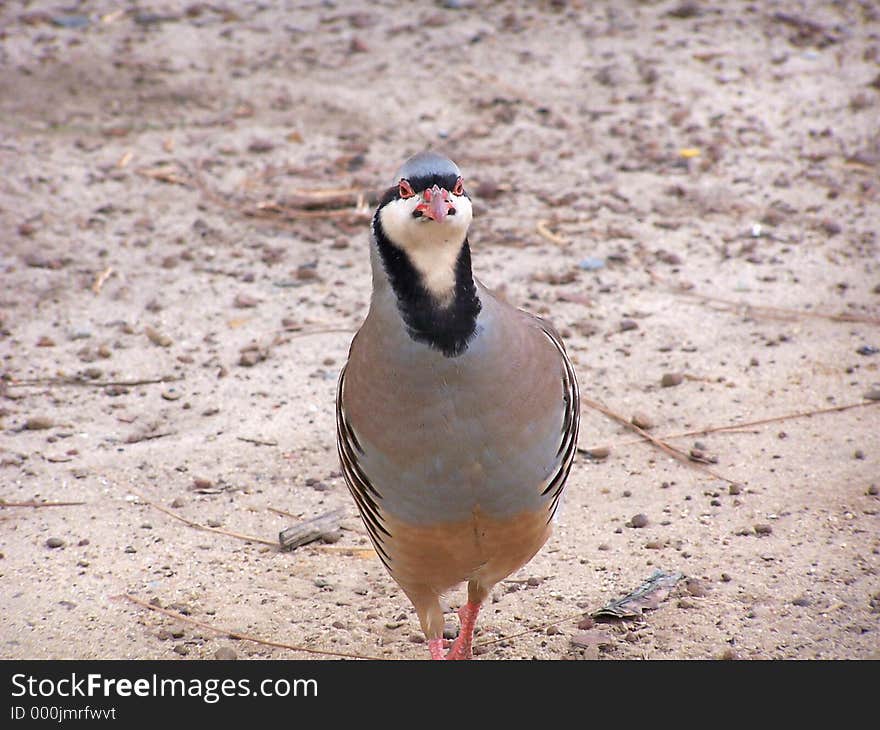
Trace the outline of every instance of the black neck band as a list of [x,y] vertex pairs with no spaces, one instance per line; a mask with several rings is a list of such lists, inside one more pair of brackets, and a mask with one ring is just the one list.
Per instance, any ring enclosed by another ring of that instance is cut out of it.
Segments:
[[447,304],[440,303],[424,285],[422,277],[405,252],[388,238],[383,229],[377,213],[373,220],[373,228],[384,267],[397,298],[398,308],[411,338],[438,350],[448,357],[458,356],[465,351],[476,330],[476,323],[481,307],[472,275],[470,249],[466,238],[455,263],[455,280],[452,300]]

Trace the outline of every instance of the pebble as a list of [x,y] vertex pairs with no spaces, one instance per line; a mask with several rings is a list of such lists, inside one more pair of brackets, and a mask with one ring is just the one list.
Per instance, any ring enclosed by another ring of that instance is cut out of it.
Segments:
[[163,629],[158,631],[157,638],[162,641],[166,641],[172,638],[171,632],[165,629]]
[[185,645],[181,643],[174,646],[173,651],[181,656],[185,656],[189,654],[189,649]]
[[148,325],[144,328],[144,332],[150,341],[157,346],[168,347],[174,342],[171,338]]
[[578,267],[583,270],[592,271],[603,269],[605,265],[605,260],[597,257],[587,257],[579,262]]
[[412,634],[408,637],[410,642],[416,644],[421,644],[425,643],[425,637],[420,634]]
[[320,277],[314,265],[306,264],[298,267],[294,274],[295,278],[300,281],[312,281],[319,280]]
[[46,546],[53,549],[58,548],[64,547],[66,543],[63,539],[56,537],[50,537],[45,541]]
[[50,337],[44,335],[40,337],[36,343],[37,347],[52,347],[56,344],[54,340]]
[[737,484],[730,484],[728,488],[729,494],[734,495],[739,495],[742,491],[741,485]]
[[804,607],[808,606],[812,603],[809,598],[805,596],[798,596],[792,600],[792,604],[798,606]]
[[27,430],[44,430],[52,428],[55,425],[53,420],[44,416],[34,416],[26,420],[24,427]]
[[661,387],[672,387],[680,385],[683,381],[683,376],[679,373],[665,373],[661,379]]
[[869,356],[874,355],[880,353],[880,348],[870,345],[863,345],[856,350],[857,354],[865,356]]
[[865,456],[864,452],[860,449],[856,449],[853,455],[855,459],[860,460],[864,460]]
[[444,625],[443,638],[450,640],[455,639],[458,634],[458,629],[453,625],[448,623]]
[[222,526],[222,522],[216,519],[207,519],[206,525],[213,528],[218,528]]
[[873,484],[868,487],[867,492],[868,495],[875,496],[879,494],[880,494],[880,488],[875,484]]
[[589,458],[597,460],[602,460],[608,457],[610,453],[610,449],[607,447],[596,447],[598,448],[589,449],[585,451],[586,454]]
[[757,535],[768,535],[772,534],[773,530],[772,526],[768,524],[761,523],[754,525],[754,530]]
[[180,508],[184,506],[186,502],[182,499],[180,498],[176,498],[171,502],[170,506],[173,508]]
[[654,539],[656,540],[649,540],[644,546],[648,549],[656,550],[663,549],[664,545],[663,541]]
[[642,528],[648,525],[648,517],[642,513],[638,513],[632,517],[628,523],[626,523],[628,527],[637,528]]
[[234,300],[234,306],[238,308],[251,308],[255,307],[260,303],[259,300],[245,293],[238,293]]
[[622,332],[638,329],[638,323],[631,319],[622,319],[619,325],[619,330]]
[[648,430],[654,427],[655,423],[650,417],[643,412],[637,411],[632,414],[631,420],[632,424],[644,430]]
[[705,583],[698,579],[693,578],[687,580],[685,584],[686,589],[691,596],[698,597],[704,597],[708,594],[708,589]]
[[591,617],[585,616],[578,622],[577,627],[579,630],[584,631],[591,629],[595,626],[595,620]]
[[161,393],[161,397],[165,400],[170,401],[176,401],[182,397],[182,393],[178,391],[174,388],[169,388]]
[[600,551],[608,551],[612,548],[606,543],[600,543],[596,548]]
[[730,574],[726,573],[722,573],[721,576],[721,580],[726,583],[732,581],[732,577]]
[[678,608],[687,609],[691,609],[697,606],[694,602],[686,598],[682,598],[678,600],[677,605]]
[[724,649],[718,657],[718,659],[727,661],[740,660],[741,657],[733,648],[729,647]]
[[210,479],[203,477],[196,476],[193,480],[193,489],[199,490],[202,489],[212,489],[214,486],[214,482]]
[[225,646],[218,648],[214,655],[214,659],[217,660],[224,661],[237,660],[238,657],[236,652],[232,648]]
[[869,400],[876,401],[880,401],[880,388],[873,388],[865,393],[863,396],[864,399]]

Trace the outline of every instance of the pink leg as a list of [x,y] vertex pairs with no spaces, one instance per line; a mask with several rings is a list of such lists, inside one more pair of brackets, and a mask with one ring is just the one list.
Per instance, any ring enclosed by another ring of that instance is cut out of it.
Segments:
[[446,658],[450,660],[466,660],[472,658],[472,648],[473,634],[477,618],[482,604],[469,601],[459,609],[459,614],[461,625],[459,634]]
[[437,639],[432,639],[428,641],[428,645],[432,660],[441,660],[445,659],[445,641],[442,637]]

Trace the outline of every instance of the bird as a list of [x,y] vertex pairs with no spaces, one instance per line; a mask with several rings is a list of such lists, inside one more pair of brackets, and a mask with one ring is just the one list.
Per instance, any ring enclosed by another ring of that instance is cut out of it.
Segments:
[[[336,403],[337,448],[344,478],[378,557],[415,608],[432,659],[470,659],[473,655],[473,635],[480,608],[495,585],[531,560],[548,539],[574,458],[580,419],[578,380],[561,338],[550,322],[515,307],[494,294],[474,276],[468,236],[474,210],[459,167],[444,154],[429,149],[406,159],[378,203],[369,226],[372,291],[367,315],[353,338],[338,380]],[[441,599],[465,582],[468,600],[459,608],[460,630],[453,644],[443,638],[445,622]]]

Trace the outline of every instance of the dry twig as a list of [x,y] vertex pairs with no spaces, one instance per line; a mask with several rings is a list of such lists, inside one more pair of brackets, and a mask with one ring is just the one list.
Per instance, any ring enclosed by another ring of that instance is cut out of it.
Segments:
[[219,627],[184,616],[174,611],[157,606],[129,595],[125,594],[115,598],[123,599],[143,608],[162,614],[179,621],[226,636],[231,639],[247,641],[273,647],[314,654],[355,659],[373,659],[378,660],[383,658],[358,654],[318,649],[262,639],[254,636]]
[[225,535],[246,541],[268,545],[277,548],[278,542],[219,528],[210,527],[181,516],[170,509],[153,502],[134,490],[130,490],[144,503],[152,507],[193,528],[208,532]]

